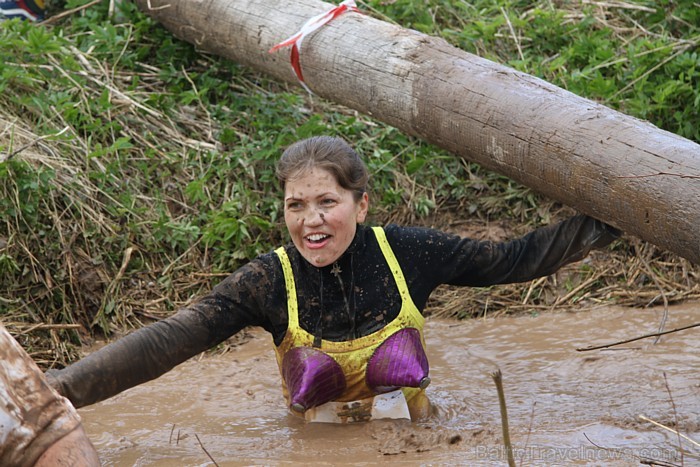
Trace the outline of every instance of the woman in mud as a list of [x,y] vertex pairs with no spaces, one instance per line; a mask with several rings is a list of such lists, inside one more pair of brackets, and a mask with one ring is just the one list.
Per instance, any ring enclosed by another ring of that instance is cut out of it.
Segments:
[[431,412],[425,389],[430,381],[423,337],[423,310],[432,291],[441,284],[483,286],[526,281],[551,274],[565,264],[584,258],[592,248],[606,246],[619,235],[612,227],[580,214],[555,225],[540,228],[521,238],[501,243],[473,240],[431,229],[390,225],[383,228],[363,226],[370,202],[367,192],[368,171],[356,152],[341,138],[315,137],[297,142],[284,151],[276,170],[283,189],[285,221],[292,243],[257,258],[237,270],[196,303],[163,320],[136,331],[64,369],[50,372],[52,384],[78,407],[101,401],[126,389],[158,377],[184,361],[224,341],[247,326],[259,326],[271,333],[281,374],[283,392],[290,410],[310,421],[342,422],[384,418],[423,418]]

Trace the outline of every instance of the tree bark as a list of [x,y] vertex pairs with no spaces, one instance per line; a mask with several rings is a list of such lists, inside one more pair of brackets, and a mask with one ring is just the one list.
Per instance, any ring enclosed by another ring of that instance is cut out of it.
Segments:
[[[307,85],[317,95],[357,110],[466,159],[507,176],[551,198],[700,264],[700,145],[659,128],[573,94],[544,81],[455,48],[443,40],[377,20],[367,15],[352,12],[342,15],[304,39],[300,62]],[[223,56],[263,72],[278,80],[298,83],[290,65],[288,48],[269,54],[270,47],[296,33],[308,19],[331,8],[332,4],[311,0],[135,0],[139,6],[178,37],[196,45],[201,51]]]

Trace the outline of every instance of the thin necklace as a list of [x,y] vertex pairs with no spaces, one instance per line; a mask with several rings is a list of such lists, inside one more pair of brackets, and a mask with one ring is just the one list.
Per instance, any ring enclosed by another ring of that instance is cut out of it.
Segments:
[[319,316],[315,327],[314,334],[314,340],[312,346],[315,348],[321,348],[322,340],[322,320],[324,312],[323,295],[323,277],[322,270],[318,269],[319,273],[320,283],[320,305]]
[[354,281],[353,256],[351,253],[350,257],[351,283],[350,292],[353,293],[353,307],[350,306],[344,285],[344,282],[341,276],[342,270],[336,261],[331,270],[331,272],[339,281],[347,315],[350,325],[350,339],[356,339],[355,319]]

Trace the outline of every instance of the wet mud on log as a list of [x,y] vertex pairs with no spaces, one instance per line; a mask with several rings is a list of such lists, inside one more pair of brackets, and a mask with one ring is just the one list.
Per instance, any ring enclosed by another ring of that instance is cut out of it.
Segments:
[[[531,466],[574,465],[639,466],[641,457],[681,466],[679,444],[683,447],[685,465],[697,465],[700,447],[640,417],[677,429],[685,436],[700,443],[700,391],[696,374],[700,363],[698,328],[663,336],[659,342],[649,339],[606,350],[577,353],[578,348],[617,341],[657,331],[664,309],[605,307],[588,312],[547,314],[462,321],[427,319],[426,335],[432,382],[426,391],[438,410],[432,418],[418,423],[383,421],[352,425],[307,424],[288,413],[282,397],[279,376],[269,336],[254,328],[250,340],[229,352],[186,362],[161,378],[132,389],[109,400],[80,410],[87,430],[106,465],[202,465],[209,461],[201,446],[221,465],[304,465],[321,461],[329,465],[372,465],[381,462],[403,465],[433,464],[460,465],[505,465],[498,397],[490,373],[501,368],[516,463]],[[698,321],[700,302],[669,307],[667,330]]]
[[[544,81],[462,51],[439,39],[383,22],[364,14],[346,13],[305,39],[300,61],[308,86],[318,95],[364,113],[511,178],[542,193],[700,265],[700,145],[566,91]],[[191,42],[203,52],[217,54],[254,68],[280,80],[297,84],[286,49],[271,55],[268,51],[275,44],[297,32],[307,19],[331,8],[331,4],[310,0],[187,1],[135,0],[138,5],[181,39]]]

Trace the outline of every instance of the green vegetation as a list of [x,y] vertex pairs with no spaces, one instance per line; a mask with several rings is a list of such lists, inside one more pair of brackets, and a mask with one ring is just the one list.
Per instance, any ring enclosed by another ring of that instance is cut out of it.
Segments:
[[440,36],[462,49],[544,79],[576,94],[598,101],[627,114],[648,120],[660,127],[692,140],[700,141],[700,2],[691,0],[671,1],[655,1],[637,0],[629,2],[567,1],[425,1],[398,0],[394,2],[372,2],[385,15],[405,27],[410,27],[431,35]]
[[[286,241],[273,165],[283,147],[300,138],[322,133],[345,136],[365,156],[372,173],[373,221],[406,222],[460,229],[454,218],[474,226],[499,225],[511,236],[571,212],[510,180],[463,161],[349,109],[309,97],[299,88],[285,86],[235,63],[198,52],[125,2],[120,21],[109,17],[106,2],[79,10],[86,0],[69,0],[64,7],[79,11],[43,25],[14,21],[0,22],[0,316],[45,365],[72,359],[83,331],[109,333],[165,316],[206,290],[242,262]],[[377,0],[359,5],[380,18],[444,38],[467,51],[513,67],[694,140],[700,142],[700,5],[695,1],[571,2]],[[456,293],[448,289],[436,297],[433,307],[442,314],[462,317],[497,311],[537,311],[552,307],[602,302],[641,305],[698,296],[698,270],[688,263],[634,239],[626,239],[587,263],[574,266],[566,274],[523,285]]]

